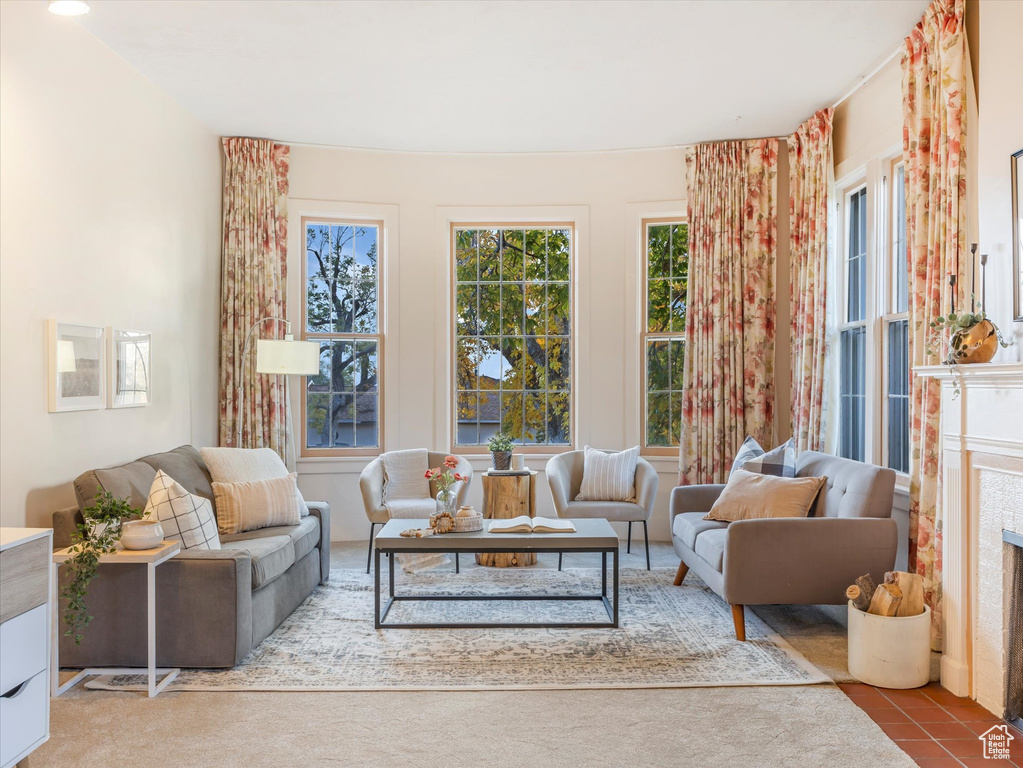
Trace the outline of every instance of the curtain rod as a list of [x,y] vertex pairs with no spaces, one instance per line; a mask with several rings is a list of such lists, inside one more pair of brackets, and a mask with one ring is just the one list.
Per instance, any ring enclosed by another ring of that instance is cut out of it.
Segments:
[[900,43],[898,47],[888,55],[885,59],[866,75],[855,85],[832,105],[833,110],[848,99],[864,85],[868,82],[890,63],[893,59],[904,51],[905,47],[904,43]]

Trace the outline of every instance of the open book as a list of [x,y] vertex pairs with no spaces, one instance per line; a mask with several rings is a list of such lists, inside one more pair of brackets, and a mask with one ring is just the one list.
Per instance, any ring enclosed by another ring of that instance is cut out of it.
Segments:
[[574,525],[570,520],[555,519],[540,517],[533,518],[523,515],[515,518],[492,520],[488,529],[490,533],[569,533],[577,531]]

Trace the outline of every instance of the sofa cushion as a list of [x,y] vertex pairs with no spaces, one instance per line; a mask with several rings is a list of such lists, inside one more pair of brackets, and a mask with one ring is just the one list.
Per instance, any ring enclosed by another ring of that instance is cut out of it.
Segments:
[[213,503],[213,493],[209,474],[198,452],[194,447],[185,445],[168,452],[150,455],[126,464],[109,468],[90,470],[78,476],[74,482],[75,492],[80,511],[91,506],[98,492],[104,489],[118,498],[126,499],[135,507],[142,510],[146,504],[158,470],[162,470],[176,481],[189,493],[208,499]]
[[297,562],[319,545],[320,533],[320,523],[318,517],[312,515],[302,519],[298,525],[272,527],[241,533],[222,536],[222,542],[245,542],[253,539],[286,536],[291,537],[295,550],[295,561]]
[[695,544],[695,552],[719,572],[723,572],[723,555],[727,541],[728,533],[727,527],[720,529],[704,531],[697,536]]
[[223,550],[241,550],[249,553],[252,569],[252,590],[256,590],[272,581],[287,571],[296,560],[294,541],[291,536],[287,535],[249,537],[243,539],[241,535],[222,537],[221,546]]
[[648,519],[648,512],[641,506],[634,503],[615,501],[573,501],[568,504],[565,517],[572,518],[602,518],[612,521],[642,521]]
[[695,544],[698,536],[705,531],[722,529],[727,527],[727,523],[710,520],[704,520],[704,512],[689,512],[676,515],[673,524],[673,534],[688,547],[695,550]]

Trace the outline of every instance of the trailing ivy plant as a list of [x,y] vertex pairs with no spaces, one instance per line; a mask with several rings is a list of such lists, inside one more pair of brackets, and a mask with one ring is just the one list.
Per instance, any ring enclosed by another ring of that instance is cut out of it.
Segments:
[[80,646],[84,629],[93,618],[89,613],[85,602],[88,586],[97,574],[100,555],[114,552],[121,535],[121,523],[123,519],[141,517],[141,512],[124,499],[120,499],[105,491],[101,491],[95,498],[93,505],[83,511],[83,520],[72,534],[72,545],[69,549],[70,558],[65,562],[71,576],[62,591],[62,597],[67,601],[64,611],[65,635],[74,637],[75,644]]

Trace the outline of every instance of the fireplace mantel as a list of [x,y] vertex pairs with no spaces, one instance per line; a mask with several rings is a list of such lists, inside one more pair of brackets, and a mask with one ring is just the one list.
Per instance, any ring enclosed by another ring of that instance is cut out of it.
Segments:
[[939,500],[942,524],[943,652],[941,667],[942,684],[957,695],[969,696],[1000,716],[1004,705],[1005,623],[1003,529],[1023,533],[1023,363],[995,363],[961,366],[954,372],[944,365],[915,368],[913,374],[941,381],[942,490]]

